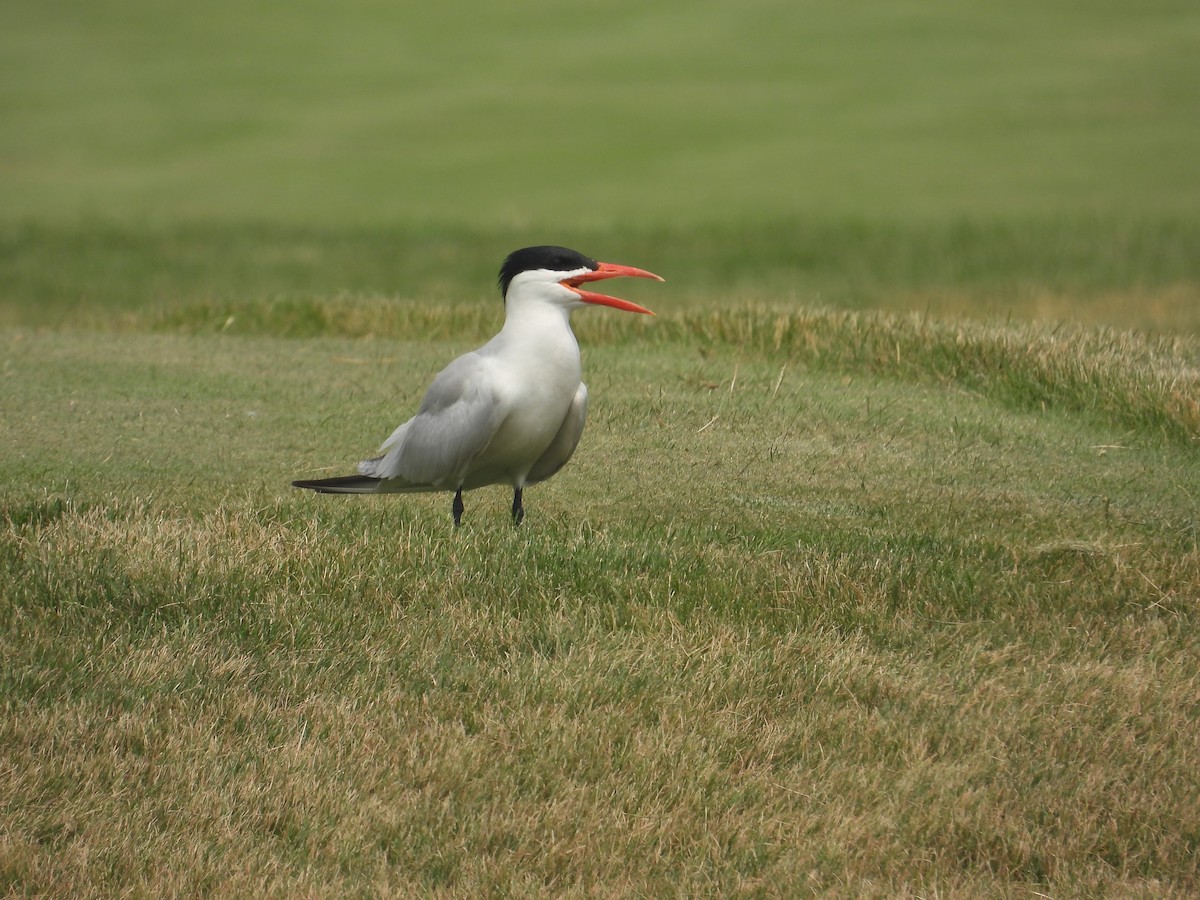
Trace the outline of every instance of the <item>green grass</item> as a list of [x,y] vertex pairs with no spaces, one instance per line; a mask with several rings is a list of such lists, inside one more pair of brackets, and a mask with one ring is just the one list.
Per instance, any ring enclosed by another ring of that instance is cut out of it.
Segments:
[[277,9],[211,0],[180,10],[132,0],[92,8],[51,0],[37,4],[7,2],[0,46],[0,186],[6,219],[77,220],[80,215],[150,222],[253,220],[351,225],[422,223],[507,227],[749,222],[793,216],[944,220],[949,217],[1054,216],[1065,210],[1122,216],[1192,216],[1200,204],[1200,65],[1195,51],[1200,13],[1188,0],[1156,0],[1132,10],[1124,3],[1016,2],[994,9],[945,0],[920,4],[744,3],[640,4],[609,0],[567,10],[542,0],[488,8],[454,2],[413,7],[363,0],[338,5],[304,2]]
[[[0,874],[4,895],[537,896],[1193,896],[1200,892],[1200,607],[1200,57],[1195,3],[832,4],[512,4],[500,6],[290,3],[286,10],[214,0],[177,8],[127,0],[91,7],[53,1],[5,4],[0,53]],[[657,319],[600,311],[576,317],[593,404],[579,454],[558,477],[527,492],[525,526],[513,530],[502,489],[471,492],[463,529],[451,529],[448,496],[329,498],[291,491],[290,479],[346,472],[415,407],[433,372],[495,331],[502,313],[493,278],[504,253],[544,241],[657,271],[667,284],[623,283],[617,292],[657,310]]]
[[[4,417],[22,436],[0,459],[9,481],[3,492],[5,775],[3,876],[11,890],[184,892],[533,891],[707,892],[820,890],[851,895],[943,892],[1188,893],[1197,886],[1196,599],[1200,594],[1195,436],[1123,418],[1122,408],[1170,408],[1170,396],[1144,390],[1153,379],[1194,378],[1196,346],[1109,336],[1107,358],[1052,336],[829,313],[787,323],[745,312],[673,317],[632,332],[601,313],[580,322],[595,405],[578,460],[527,497],[528,527],[512,530],[501,490],[470,493],[465,528],[452,532],[447,497],[319,499],[287,490],[288,477],[349,467],[417,400],[421,377],[462,346],[457,341],[8,331]],[[1042,361],[1049,384],[1086,358],[1095,395],[1125,398],[1112,410],[1073,399],[1077,385],[1049,398],[988,384],[978,348]]]
[[[0,323],[58,327],[260,331],[306,336],[327,333],[356,334],[388,326],[379,320],[380,307],[407,307],[406,315],[440,317],[443,306],[470,307],[489,329],[500,306],[494,276],[505,254],[519,246],[550,241],[580,247],[599,258],[647,266],[668,278],[669,290],[634,283],[621,288],[660,312],[737,307],[752,303],[788,310],[816,307],[902,311],[997,320],[1073,321],[1170,333],[1200,333],[1200,225],[1195,220],[1131,221],[1064,216],[1056,219],[895,225],[877,222],[780,220],[757,224],[668,228],[489,229],[402,227],[348,229],[246,224],[151,226],[92,222],[69,226],[38,224],[0,226]],[[445,336],[460,333],[455,321]]]

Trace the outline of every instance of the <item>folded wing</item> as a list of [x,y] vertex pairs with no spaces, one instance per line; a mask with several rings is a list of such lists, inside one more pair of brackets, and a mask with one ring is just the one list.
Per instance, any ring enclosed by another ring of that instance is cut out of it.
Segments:
[[496,379],[489,377],[487,361],[474,352],[455,360],[437,376],[428,391],[417,414],[397,429],[381,447],[382,456],[362,461],[358,467],[360,475],[381,480],[379,491],[412,491],[453,489],[459,485],[475,460],[486,451],[509,411],[508,404],[495,389]]

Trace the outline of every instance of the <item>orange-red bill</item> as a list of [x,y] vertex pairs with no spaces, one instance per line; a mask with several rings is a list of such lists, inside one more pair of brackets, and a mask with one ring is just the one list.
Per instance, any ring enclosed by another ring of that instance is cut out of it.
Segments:
[[607,306],[626,311],[654,315],[653,311],[630,301],[576,288],[565,282],[563,283],[578,295],[584,302]]
[[638,277],[664,281],[661,277],[653,273],[635,267],[601,262],[595,270],[564,280],[562,284],[577,293],[584,302],[607,306],[626,311],[655,315],[651,310],[632,302],[593,292],[580,289],[580,284],[616,277]]

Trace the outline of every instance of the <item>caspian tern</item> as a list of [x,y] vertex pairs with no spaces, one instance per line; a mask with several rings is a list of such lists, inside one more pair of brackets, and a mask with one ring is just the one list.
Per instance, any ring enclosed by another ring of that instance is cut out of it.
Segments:
[[631,266],[599,262],[570,249],[551,245],[520,249],[507,256],[498,278],[505,305],[505,319],[501,331],[483,346],[454,360],[435,377],[414,417],[398,427],[380,448],[381,455],[358,463],[358,475],[292,482],[293,486],[325,493],[454,492],[452,510],[455,527],[461,523],[464,491],[494,484],[509,484],[513,490],[512,517],[518,526],[524,518],[523,488],[553,476],[573,456],[584,427],[588,393],[581,379],[580,351],[569,321],[570,312],[589,304],[654,315],[641,305],[582,289],[584,283],[622,276],[663,280],[660,276]]

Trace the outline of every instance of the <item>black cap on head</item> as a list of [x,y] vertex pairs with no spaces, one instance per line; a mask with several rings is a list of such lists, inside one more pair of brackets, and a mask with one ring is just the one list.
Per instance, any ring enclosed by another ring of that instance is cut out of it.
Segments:
[[512,279],[522,272],[540,269],[556,271],[570,271],[584,268],[595,270],[599,268],[599,264],[594,260],[576,251],[564,247],[554,246],[533,246],[514,251],[507,256],[500,270],[498,282],[502,295],[505,295]]

